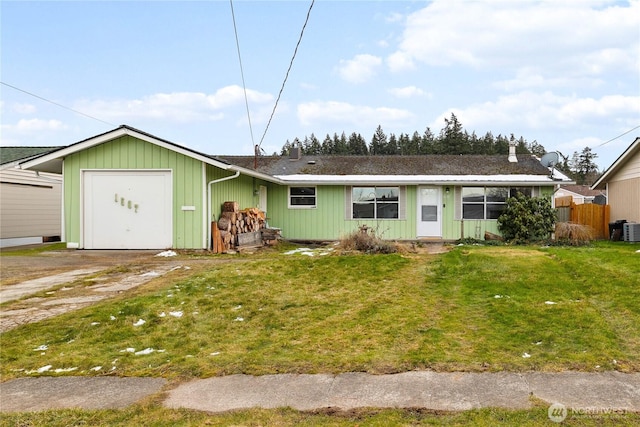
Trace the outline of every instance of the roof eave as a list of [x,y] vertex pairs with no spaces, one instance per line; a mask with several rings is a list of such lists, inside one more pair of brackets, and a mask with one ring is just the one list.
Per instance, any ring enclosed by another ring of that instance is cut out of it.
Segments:
[[543,185],[548,186],[560,184],[572,184],[576,182],[569,180],[554,180],[547,176],[533,175],[528,175],[460,176],[453,175],[447,176],[419,176],[405,175],[363,176],[353,175],[335,176],[327,175],[323,176],[313,175],[280,175],[275,177],[283,184],[290,185],[388,185],[392,184],[401,185],[489,185],[536,186]]
[[605,184],[610,176],[616,173],[623,164],[634,154],[636,150],[640,149],[640,137],[636,137],[634,141],[612,164],[596,181],[590,188],[594,190],[599,189],[605,189]]
[[154,144],[167,149],[201,161],[224,170],[229,170],[231,165],[211,158],[205,155],[170,142],[166,141],[160,139],[124,125],[105,133],[79,142],[74,144],[21,163],[20,166],[23,169],[30,169],[45,172],[58,173],[62,173],[62,162],[65,157],[75,153],[101,144],[126,135]]

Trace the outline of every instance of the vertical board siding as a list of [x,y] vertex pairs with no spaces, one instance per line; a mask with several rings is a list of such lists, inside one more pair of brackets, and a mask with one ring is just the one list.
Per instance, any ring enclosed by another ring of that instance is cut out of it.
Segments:
[[[271,186],[264,181],[243,175],[241,175],[235,178],[212,184],[211,189],[211,210],[212,218],[209,220],[216,220],[220,217],[223,203],[227,201],[237,201],[240,209],[257,207],[259,203],[259,199],[258,190],[260,185],[267,186],[267,194],[268,200],[267,205],[269,210],[272,210],[271,199]],[[212,181],[226,177],[233,176],[234,172],[225,171],[207,164],[205,185]]]
[[640,222],[640,177],[620,181],[608,182],[608,203],[610,206],[610,221],[622,220],[626,220],[630,222]]
[[[172,171],[173,183],[173,244],[175,248],[202,248],[202,235],[206,232],[202,223],[202,211],[204,204],[200,195],[202,195],[201,162],[197,160],[130,136],[124,136],[73,154],[65,158],[64,169],[65,217],[66,241],[81,243],[81,170],[92,169],[168,169]],[[182,206],[195,206],[196,211],[182,211]]]

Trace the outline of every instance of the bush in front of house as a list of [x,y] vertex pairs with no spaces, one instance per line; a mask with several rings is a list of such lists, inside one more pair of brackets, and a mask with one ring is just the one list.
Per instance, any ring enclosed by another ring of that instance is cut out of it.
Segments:
[[340,244],[341,248],[345,250],[356,250],[361,252],[370,254],[377,253],[388,254],[397,252],[397,248],[392,242],[384,240],[376,235],[373,229],[363,226],[357,230],[349,234],[341,239]]
[[519,193],[514,197],[507,199],[506,208],[497,220],[498,228],[506,241],[518,244],[524,244],[534,242],[547,241],[553,231],[557,216],[549,198],[545,198],[527,197]]

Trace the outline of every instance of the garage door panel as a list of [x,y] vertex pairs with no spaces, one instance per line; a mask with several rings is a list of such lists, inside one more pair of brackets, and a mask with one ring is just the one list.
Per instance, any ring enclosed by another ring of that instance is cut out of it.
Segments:
[[170,171],[84,171],[84,247],[88,249],[162,249],[172,246],[172,180]]

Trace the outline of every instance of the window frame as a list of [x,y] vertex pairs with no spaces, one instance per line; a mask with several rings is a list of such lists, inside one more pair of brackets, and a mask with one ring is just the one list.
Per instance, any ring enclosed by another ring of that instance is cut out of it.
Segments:
[[[516,196],[518,190],[527,197],[536,197],[536,187],[520,186],[497,186],[460,186],[460,193],[459,201],[460,205],[460,220],[471,220],[496,221],[499,216],[504,209],[502,209],[496,218],[488,218],[488,208],[491,206],[495,208],[497,206],[506,206],[507,200],[512,197]],[[472,201],[464,201],[466,189],[478,190],[482,189],[482,196],[483,200],[474,202]],[[465,206],[482,206],[482,218],[473,218],[465,217]],[[497,189],[505,191],[506,195],[503,201],[489,200],[487,190]],[[523,189],[530,194],[522,193]]]
[[[363,185],[359,186],[351,186],[346,188],[349,193],[350,207],[350,220],[374,220],[378,221],[383,220],[390,220],[394,221],[403,219],[403,211],[402,207],[403,199],[403,187],[395,185]],[[375,195],[375,199],[370,203],[365,204],[373,204],[373,217],[354,217],[355,210],[354,207],[357,203],[353,197],[354,191],[357,189],[373,189],[373,194]],[[395,217],[378,217],[379,205],[383,205],[396,205],[397,207]],[[377,194],[379,189],[389,189],[397,193],[397,200],[393,201],[386,200],[382,198],[379,199]]]
[[[317,186],[303,185],[293,185],[288,187],[288,209],[313,209],[317,208]],[[292,188],[313,189],[313,195],[292,195]],[[313,205],[297,204],[292,204],[292,198],[297,199],[310,198],[312,197],[314,201]]]

